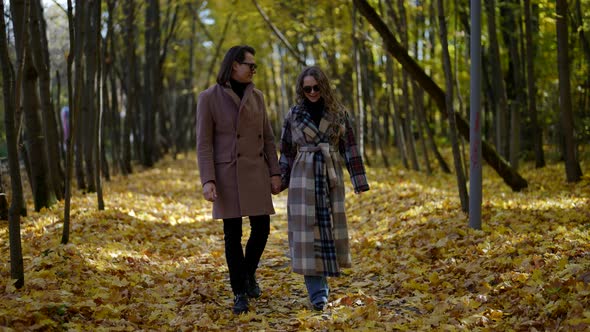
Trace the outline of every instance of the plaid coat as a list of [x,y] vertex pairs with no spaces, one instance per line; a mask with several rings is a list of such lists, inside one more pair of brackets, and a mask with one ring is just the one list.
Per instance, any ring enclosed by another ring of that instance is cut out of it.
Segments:
[[351,258],[344,204],[345,193],[343,179],[342,162],[346,164],[355,192],[360,192],[369,190],[362,159],[357,148],[352,128],[347,113],[339,116],[325,111],[317,127],[304,105],[296,105],[288,113],[284,122],[280,145],[281,155],[279,161],[282,180],[282,189],[289,188],[287,208],[288,218],[288,235],[293,272],[305,275],[326,276],[338,276],[342,267],[351,267]]

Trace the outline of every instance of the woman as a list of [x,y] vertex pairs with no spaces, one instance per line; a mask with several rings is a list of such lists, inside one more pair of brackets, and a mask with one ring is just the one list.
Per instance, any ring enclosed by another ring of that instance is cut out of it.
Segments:
[[345,193],[343,180],[342,161],[346,164],[355,192],[358,193],[369,190],[362,159],[356,145],[354,135],[347,112],[335,97],[327,77],[320,68],[314,66],[305,68],[298,78],[296,84],[297,103],[287,115],[284,122],[280,145],[281,156],[279,161],[282,181],[281,190],[289,188],[287,208],[288,218],[288,232],[293,272],[304,275],[304,279],[314,310],[322,311],[328,301],[329,289],[326,277],[339,276],[341,268],[351,267],[351,260],[344,204]]
[[[234,46],[228,50],[223,60],[217,79],[217,84],[202,92],[199,96],[197,108],[197,157],[204,197],[213,203],[213,218],[223,220],[226,262],[229,270],[231,287],[234,294],[233,313],[240,314],[248,311],[248,297],[259,297],[261,293],[255,275],[258,264],[266,244],[270,228],[270,214],[275,214],[270,193],[276,194],[280,192],[280,175],[273,132],[268,120],[262,92],[254,87],[252,77],[256,73],[255,50],[249,46]],[[249,216],[251,231],[244,254],[241,242],[243,216]]]

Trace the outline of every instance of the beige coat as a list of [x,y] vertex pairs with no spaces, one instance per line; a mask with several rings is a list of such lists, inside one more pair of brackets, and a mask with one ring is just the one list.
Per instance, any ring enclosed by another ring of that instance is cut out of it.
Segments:
[[274,135],[267,116],[262,92],[254,88],[254,84],[248,85],[241,100],[230,87],[217,84],[200,93],[197,108],[197,150],[198,164],[202,185],[210,181],[216,181],[217,198],[213,204],[213,218],[222,219],[248,216],[275,214],[272,202],[270,176],[280,174],[276,147],[274,141]]

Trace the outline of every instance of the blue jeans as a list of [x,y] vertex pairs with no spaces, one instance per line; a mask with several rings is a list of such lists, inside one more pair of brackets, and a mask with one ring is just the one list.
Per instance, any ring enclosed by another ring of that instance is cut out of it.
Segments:
[[319,304],[324,303],[324,304],[328,302],[329,288],[327,278],[323,276],[310,276],[306,275],[304,277],[310,300],[312,304]]

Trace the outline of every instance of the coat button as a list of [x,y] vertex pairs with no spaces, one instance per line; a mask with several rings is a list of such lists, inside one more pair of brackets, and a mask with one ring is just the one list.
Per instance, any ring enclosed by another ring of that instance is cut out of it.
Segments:
[[259,134],[258,137],[259,139],[262,138],[262,135]]
[[238,152],[237,157],[240,157],[242,155],[239,153]]
[[264,155],[261,153],[258,155],[261,157]]
[[237,134],[237,138],[239,139],[240,138],[240,134]]

